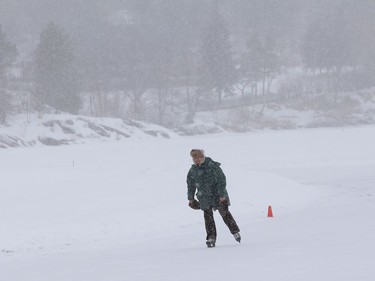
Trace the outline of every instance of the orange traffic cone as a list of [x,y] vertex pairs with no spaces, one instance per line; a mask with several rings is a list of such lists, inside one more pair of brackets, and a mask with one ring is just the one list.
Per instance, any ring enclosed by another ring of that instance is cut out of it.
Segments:
[[272,207],[270,206],[268,206],[268,213],[267,217],[273,217]]

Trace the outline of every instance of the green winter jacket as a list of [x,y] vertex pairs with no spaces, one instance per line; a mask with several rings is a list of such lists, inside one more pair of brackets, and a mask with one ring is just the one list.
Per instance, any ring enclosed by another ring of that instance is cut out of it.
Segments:
[[230,205],[229,197],[226,188],[226,178],[220,166],[221,164],[212,160],[211,158],[205,156],[205,161],[200,166],[193,164],[188,173],[187,178],[187,190],[188,200],[193,200],[195,195],[196,195],[199,202],[201,210],[206,210],[212,207],[215,211],[219,206],[219,198],[224,197],[227,199],[227,204]]

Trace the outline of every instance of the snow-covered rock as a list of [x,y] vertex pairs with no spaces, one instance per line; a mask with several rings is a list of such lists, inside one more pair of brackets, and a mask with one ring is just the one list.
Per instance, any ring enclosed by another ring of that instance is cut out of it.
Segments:
[[94,118],[82,116],[68,115],[56,115],[48,114],[41,117],[34,115],[29,116],[25,115],[19,115],[13,116],[8,120],[7,125],[0,125],[0,148],[27,146],[44,145],[54,146],[83,143],[93,140],[107,141],[108,140],[116,140],[120,141],[130,138],[144,139],[145,138],[168,138],[178,135],[162,127],[152,124],[131,120],[124,120],[112,118]]

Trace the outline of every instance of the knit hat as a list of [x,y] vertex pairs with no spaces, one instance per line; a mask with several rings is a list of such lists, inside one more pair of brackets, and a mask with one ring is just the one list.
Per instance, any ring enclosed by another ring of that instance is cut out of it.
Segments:
[[190,153],[191,158],[192,157],[195,156],[199,156],[197,155],[204,157],[204,150],[202,149],[192,149]]

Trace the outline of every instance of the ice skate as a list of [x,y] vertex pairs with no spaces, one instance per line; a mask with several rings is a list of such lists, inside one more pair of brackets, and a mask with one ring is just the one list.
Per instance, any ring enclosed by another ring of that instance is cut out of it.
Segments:
[[206,244],[208,248],[215,247],[215,242],[217,242],[213,239],[211,238],[207,240],[206,243]]
[[241,243],[241,236],[239,232],[235,233],[233,235],[236,241],[240,243]]

